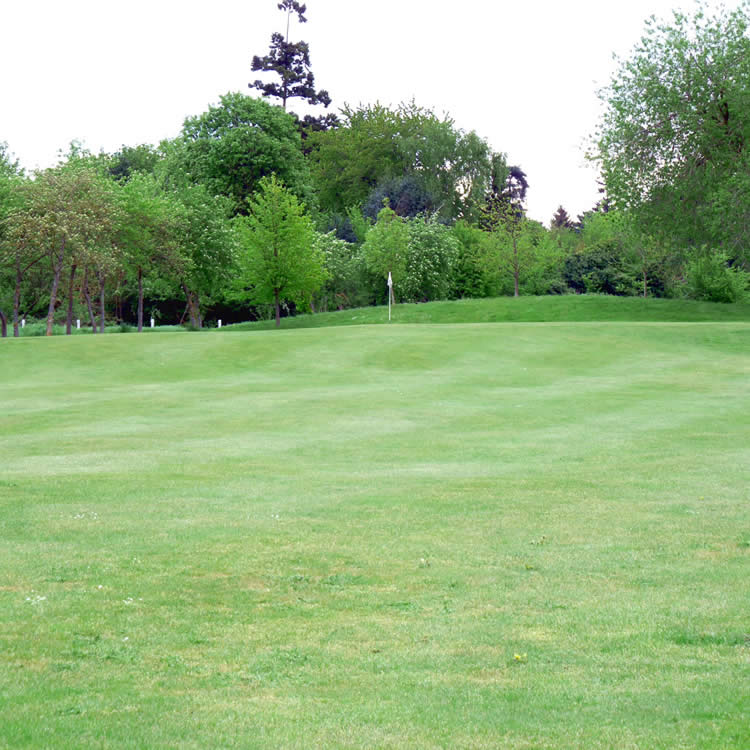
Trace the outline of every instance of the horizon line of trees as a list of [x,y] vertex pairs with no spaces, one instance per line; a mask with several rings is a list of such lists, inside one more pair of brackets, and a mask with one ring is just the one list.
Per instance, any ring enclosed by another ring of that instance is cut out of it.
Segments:
[[525,205],[529,184],[526,174],[474,132],[458,129],[452,119],[415,104],[344,106],[338,114],[299,117],[286,107],[294,99],[328,108],[331,96],[315,87],[308,44],[290,41],[291,21],[306,22],[306,6],[294,0],[281,1],[287,34],[274,33],[268,56],[253,58],[252,69],[279,79],[250,83],[264,99],[230,92],[200,115],[187,117],[179,135],[158,145],[123,146],[117,153],[93,155],[74,143],[55,167],[26,175],[5,145],[0,143],[0,333],[19,335],[20,318],[41,318],[49,335],[60,322],[70,334],[75,319],[84,319],[94,332],[104,331],[107,321],[130,322],[142,331],[144,316],[184,321],[197,328],[217,317],[230,321],[273,315],[278,324],[282,315],[382,303],[387,297],[386,277],[391,273],[397,298],[406,301],[503,295],[581,293],[668,296],[735,302],[748,298],[750,171],[746,146],[750,133],[750,48],[747,7],[710,16],[703,9],[692,16],[675,13],[671,23],[649,24],[644,38],[603,95],[607,108],[591,152],[603,170],[602,201],[573,221],[561,205],[546,227],[527,216]]

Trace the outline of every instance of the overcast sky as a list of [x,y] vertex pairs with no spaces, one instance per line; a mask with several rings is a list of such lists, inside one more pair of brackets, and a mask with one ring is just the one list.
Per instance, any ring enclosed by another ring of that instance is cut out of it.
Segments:
[[[414,98],[418,104],[452,116],[459,128],[475,131],[526,171],[530,183],[528,209],[531,216],[547,224],[559,203],[574,217],[597,201],[596,171],[584,163],[584,141],[596,128],[599,111],[596,91],[608,82],[614,69],[613,53],[626,57],[642,34],[646,17],[671,17],[672,8],[694,6],[679,0],[592,0],[499,2],[495,0],[465,0],[441,3],[434,0],[307,0],[308,24],[292,26],[291,38],[308,40],[317,87],[330,91],[333,112],[346,103],[397,103]],[[271,33],[284,28],[284,18],[273,0],[5,0],[0,15],[0,137],[26,168],[49,167],[72,139],[80,139],[93,151],[114,151],[124,144],[153,143],[178,134],[185,116],[199,114],[228,90],[249,93],[251,57],[266,54]]]

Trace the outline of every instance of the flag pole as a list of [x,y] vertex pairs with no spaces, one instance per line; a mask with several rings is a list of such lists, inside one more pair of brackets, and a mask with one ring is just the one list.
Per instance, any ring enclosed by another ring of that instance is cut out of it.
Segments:
[[391,320],[391,312],[392,290],[393,284],[391,272],[389,270],[387,283],[388,287],[388,317],[389,323]]

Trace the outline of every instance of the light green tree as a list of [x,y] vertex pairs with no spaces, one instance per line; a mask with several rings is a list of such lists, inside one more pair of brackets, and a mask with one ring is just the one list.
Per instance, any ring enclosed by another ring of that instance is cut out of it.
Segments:
[[685,247],[724,247],[734,258],[747,260],[747,227],[750,216],[750,43],[750,4],[742,1],[737,9],[711,12],[701,3],[692,15],[675,12],[670,22],[659,23],[652,19],[647,25],[644,36],[629,58],[622,61],[609,86],[601,92],[606,108],[597,136],[594,154],[601,167],[608,199],[615,208],[629,210],[645,234],[658,238],[669,238]]
[[300,308],[308,307],[312,296],[322,285],[327,277],[324,254],[315,240],[316,233],[312,221],[306,216],[303,203],[274,176],[261,180],[258,193],[249,203],[249,216],[236,218],[240,236],[240,263],[241,271],[239,296],[261,304],[273,304],[276,326],[280,326],[281,301],[290,300]]
[[380,278],[385,286],[390,272],[393,284],[391,291],[392,299],[395,302],[395,290],[406,277],[409,239],[409,231],[407,223],[386,205],[379,212],[376,224],[370,229],[361,248],[361,252],[365,266],[369,272]]

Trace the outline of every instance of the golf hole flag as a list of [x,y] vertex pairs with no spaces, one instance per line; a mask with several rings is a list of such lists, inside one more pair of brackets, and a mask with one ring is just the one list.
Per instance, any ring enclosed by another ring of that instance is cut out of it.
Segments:
[[391,319],[391,302],[393,294],[393,282],[391,273],[389,270],[387,282],[388,288],[388,316],[389,322]]

